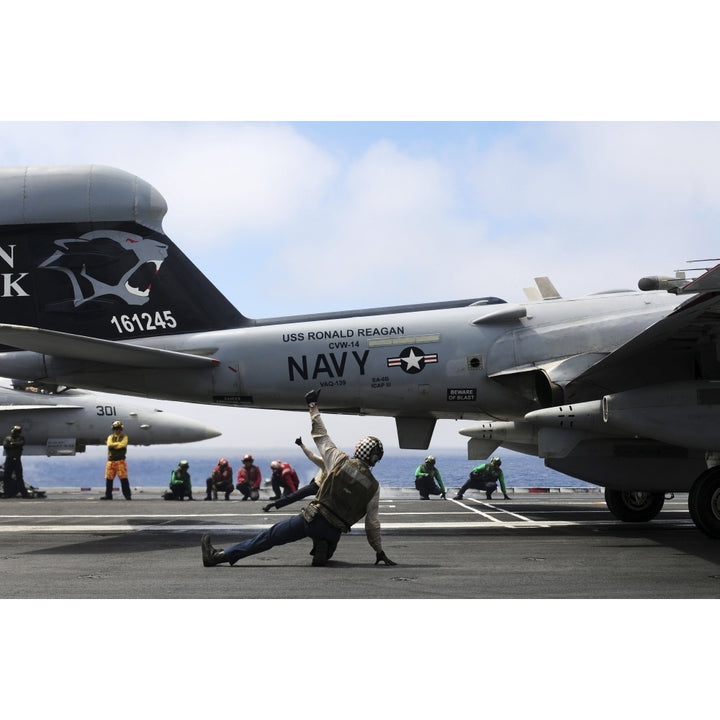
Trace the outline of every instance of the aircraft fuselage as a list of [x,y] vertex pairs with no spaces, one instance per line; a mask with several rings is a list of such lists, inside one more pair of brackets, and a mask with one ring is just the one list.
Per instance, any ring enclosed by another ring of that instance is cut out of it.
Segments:
[[562,300],[511,305],[503,302],[439,309],[395,312],[339,317],[286,318],[263,320],[244,328],[133,339],[131,344],[213,357],[218,362],[212,369],[132,368],[119,366],[109,372],[106,362],[95,371],[93,360],[60,358],[28,352],[10,352],[0,356],[0,372],[41,381],[181,401],[290,410],[303,409],[303,393],[314,387],[326,389],[323,399],[325,411],[411,417],[517,420],[546,403],[527,389],[525,379],[530,373],[540,373],[553,383],[553,365],[569,357],[600,358],[672,310],[679,300],[670,294],[625,292],[592,296],[574,301]]

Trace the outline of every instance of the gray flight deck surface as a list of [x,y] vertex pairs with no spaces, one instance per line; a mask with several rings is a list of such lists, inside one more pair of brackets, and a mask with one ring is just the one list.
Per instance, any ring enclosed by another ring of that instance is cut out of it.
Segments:
[[99,501],[100,491],[82,492],[77,489],[50,489],[46,499],[0,499],[0,570],[3,579],[0,598],[138,599],[289,598],[367,599],[572,598],[683,599],[720,597],[720,541],[708,539],[696,529],[689,517],[685,493],[668,500],[658,519],[649,523],[634,524],[617,521],[606,508],[601,491],[576,492],[554,488],[543,493],[513,488],[510,502],[498,494],[488,502],[481,493],[467,492],[464,501],[420,500],[414,490],[382,488],[380,512],[384,549],[397,566],[374,565],[374,553],[365,540],[362,522],[341,538],[337,552],[326,568],[310,567],[310,540],[298,541],[239,561],[235,566],[202,567],[200,537],[209,532],[216,547],[224,547],[300,510],[303,502],[264,514],[265,496],[256,502],[233,500],[166,502],[160,498],[161,489],[135,489],[133,500]]

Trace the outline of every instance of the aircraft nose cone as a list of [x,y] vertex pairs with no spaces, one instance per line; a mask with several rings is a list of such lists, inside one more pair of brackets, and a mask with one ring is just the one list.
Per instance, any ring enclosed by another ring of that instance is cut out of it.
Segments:
[[131,443],[138,442],[142,444],[177,444],[196,442],[220,436],[222,433],[202,422],[172,414],[161,410],[155,410],[150,416],[139,418],[138,431],[139,436],[136,441],[127,429]]
[[220,436],[221,432],[211,427],[195,421],[185,421],[184,425],[177,430],[178,436],[178,442],[189,442],[200,441]]

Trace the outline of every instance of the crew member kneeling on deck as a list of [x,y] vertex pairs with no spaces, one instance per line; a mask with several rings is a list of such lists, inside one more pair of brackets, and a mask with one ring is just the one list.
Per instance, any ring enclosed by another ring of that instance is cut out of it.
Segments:
[[420,499],[424,500],[428,500],[430,495],[440,495],[442,499],[446,499],[446,491],[439,471],[436,466],[436,461],[434,456],[430,455],[424,461],[415,471],[415,486],[420,494]]
[[499,482],[504,499],[508,500],[512,499],[507,495],[503,471],[500,469],[502,460],[498,457],[493,457],[490,462],[475,467],[471,471],[468,479],[458,492],[454,499],[462,501],[464,492],[468,489],[477,489],[485,491],[487,500],[492,499],[492,493],[497,490],[497,484]]
[[192,493],[191,478],[189,471],[189,462],[186,460],[181,460],[176,468],[171,473],[171,477],[169,485],[170,493],[170,497],[165,498],[182,501],[186,497],[193,501]]
[[230,499],[230,494],[234,491],[233,480],[233,471],[226,458],[221,458],[213,470],[210,477],[206,481],[206,495],[205,500],[218,500],[218,492],[224,492],[226,501]]

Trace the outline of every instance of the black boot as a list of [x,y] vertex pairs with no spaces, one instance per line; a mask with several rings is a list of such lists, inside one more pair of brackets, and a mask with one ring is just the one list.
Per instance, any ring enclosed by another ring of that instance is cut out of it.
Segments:
[[113,498],[112,491],[113,493],[113,480],[106,479],[106,488],[105,495],[100,498],[102,500],[112,500]]
[[201,539],[202,559],[204,567],[211,567],[223,562],[227,562],[224,556],[224,552],[213,547],[211,543],[211,539],[209,534],[204,534]]
[[126,500],[131,500],[131,492],[128,478],[120,478],[122,493]]
[[327,540],[321,538],[314,540],[312,567],[322,567],[327,565],[329,552],[329,544]]

